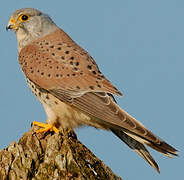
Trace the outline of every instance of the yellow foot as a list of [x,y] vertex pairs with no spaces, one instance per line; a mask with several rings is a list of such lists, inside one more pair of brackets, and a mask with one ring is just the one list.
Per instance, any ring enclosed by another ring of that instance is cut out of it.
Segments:
[[54,131],[55,133],[59,133],[59,131],[55,126],[54,124],[49,124],[47,119],[47,123],[42,123],[34,121],[33,120],[32,125],[39,126],[37,127],[42,127],[42,129],[37,130],[36,133],[40,133],[50,131]]

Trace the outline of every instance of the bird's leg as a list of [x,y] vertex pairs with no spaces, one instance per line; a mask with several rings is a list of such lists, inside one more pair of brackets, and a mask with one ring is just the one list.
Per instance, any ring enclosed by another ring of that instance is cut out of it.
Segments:
[[54,123],[50,124],[49,124],[47,119],[47,123],[43,123],[34,121],[33,120],[32,125],[37,126],[42,128],[38,130],[37,129],[36,133],[40,133],[50,131],[54,131],[55,133],[59,133],[59,130],[55,127]]

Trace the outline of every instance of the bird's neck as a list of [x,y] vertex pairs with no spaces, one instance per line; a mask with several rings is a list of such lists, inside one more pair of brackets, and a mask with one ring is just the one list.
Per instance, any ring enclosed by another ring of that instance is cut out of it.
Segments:
[[18,44],[18,52],[20,52],[22,48],[23,48],[30,43],[35,40],[39,38],[41,38],[47,35],[52,32],[57,30],[58,28],[59,27],[55,26],[53,27],[52,28],[52,29],[47,28],[43,31],[39,31],[35,33],[30,33],[26,31],[23,29],[19,29],[16,33],[17,40]]

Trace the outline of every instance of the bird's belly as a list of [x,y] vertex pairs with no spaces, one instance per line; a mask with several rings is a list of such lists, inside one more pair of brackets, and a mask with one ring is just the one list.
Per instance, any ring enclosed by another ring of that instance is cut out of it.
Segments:
[[60,126],[63,128],[73,128],[81,126],[85,124],[89,124],[91,121],[91,117],[78,110],[74,107],[62,102],[56,98],[51,95],[47,95],[49,96],[49,100],[48,100],[43,103],[42,103],[47,114],[48,118],[48,120],[55,123],[57,125],[55,126]]
[[57,127],[68,128],[73,128],[85,125],[93,126],[97,128],[105,128],[95,121],[95,118],[81,111],[75,107],[71,105],[65,103],[60,100],[45,90],[40,90],[33,82],[28,79],[27,80],[28,84],[31,90],[40,102],[42,103],[48,118],[48,122],[51,123],[55,123]]

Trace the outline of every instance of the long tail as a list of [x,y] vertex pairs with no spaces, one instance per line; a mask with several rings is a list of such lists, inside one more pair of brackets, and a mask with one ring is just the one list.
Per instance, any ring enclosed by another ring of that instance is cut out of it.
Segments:
[[172,155],[178,156],[177,155],[177,150],[165,142],[161,140],[160,143],[161,144],[156,144],[144,138],[139,136],[140,135],[133,134],[130,132],[126,132],[118,129],[112,128],[111,127],[111,131],[117,136],[132,149],[139,155],[143,158],[159,173],[160,173],[158,164],[156,163],[154,159],[144,145],[145,144],[149,146],[159,152],[167,156],[168,157],[172,157]]

